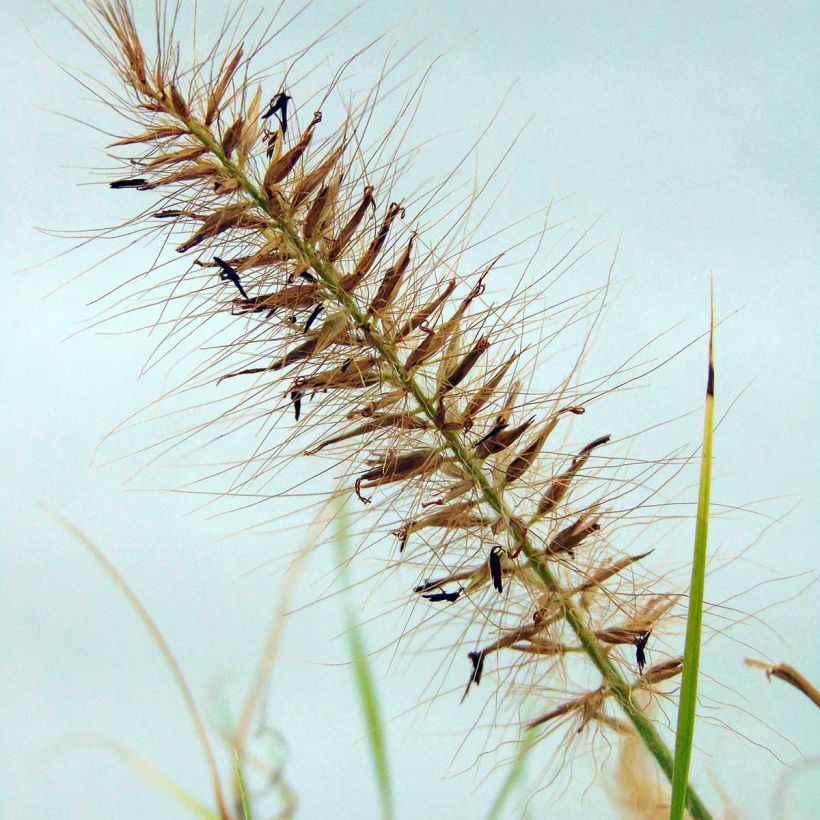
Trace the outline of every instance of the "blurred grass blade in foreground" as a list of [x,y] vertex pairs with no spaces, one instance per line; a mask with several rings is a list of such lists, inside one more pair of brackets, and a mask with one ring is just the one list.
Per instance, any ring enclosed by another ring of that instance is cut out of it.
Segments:
[[[378,696],[371,672],[362,634],[346,595],[343,603],[347,639],[354,668],[357,690],[362,709],[368,735],[368,741],[378,784],[383,819],[390,820],[395,816],[385,737],[382,729],[383,723]],[[337,556],[341,571],[341,579],[344,583],[347,573],[347,563],[350,557],[349,529],[345,499],[341,498],[338,503],[338,509],[334,537]]]

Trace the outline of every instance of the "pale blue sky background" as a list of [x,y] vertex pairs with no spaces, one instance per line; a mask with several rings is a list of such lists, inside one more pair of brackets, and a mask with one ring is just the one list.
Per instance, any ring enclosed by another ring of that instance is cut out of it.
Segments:
[[[334,63],[389,26],[401,48],[427,37],[407,67],[421,67],[447,48],[429,83],[416,138],[446,133],[419,165],[427,175],[445,172],[509,90],[503,116],[480,150],[487,168],[526,120],[533,118],[503,170],[508,186],[497,207],[499,227],[546,203],[554,193],[574,195],[563,211],[581,229],[603,212],[597,238],[622,236],[617,296],[590,367],[602,369],[679,319],[684,324],[654,349],[668,354],[706,329],[709,272],[714,272],[721,327],[717,339],[719,413],[749,384],[718,431],[714,496],[720,504],[754,507],[716,524],[712,544],[728,553],[741,551],[769,522],[769,517],[792,511],[764,534],[752,554],[713,581],[706,593],[714,602],[781,575],[736,603],[751,612],[805,588],[815,573],[820,502],[817,462],[819,236],[817,3],[514,3],[407,0],[397,6],[372,1],[340,35],[327,59]],[[81,251],[23,274],[15,273],[64,249],[66,243],[35,233],[33,226],[67,229],[106,223],[121,204],[102,186],[76,187],[90,178],[84,166],[100,166],[104,136],[51,112],[59,111],[96,124],[107,116],[31,42],[75,65],[87,65],[87,47],[46,2],[11,0],[5,7],[1,173],[5,331],[0,363],[4,399],[0,483],[3,750],[0,810],[11,818],[174,818],[179,810],[102,751],[70,742],[85,733],[121,740],[205,799],[206,770],[174,686],[149,638],[107,578],[38,506],[45,502],[94,536],[133,585],[164,630],[202,702],[219,686],[236,696],[255,659],[279,579],[275,566],[248,572],[296,543],[292,534],[236,532],[288,507],[282,500],[261,514],[212,517],[188,496],[130,491],[181,481],[171,464],[125,487],[136,462],[88,466],[101,436],[164,389],[162,368],[137,379],[150,347],[144,336],[82,335],[65,340],[93,315],[84,305],[133,270],[115,260],[54,294],[97,256]],[[820,755],[817,712],[797,694],[740,665],[750,651],[789,661],[820,680],[814,589],[762,616],[773,630],[753,624],[735,634],[753,648],[723,642],[705,661],[739,694],[725,696],[793,738],[799,751],[729,707],[718,715],[752,740],[705,731],[698,778],[708,793],[713,772],[745,817],[767,818],[779,793],[778,816],[807,817],[820,796],[815,769],[799,771],[776,792],[784,767],[754,743],[765,743],[787,764]],[[375,816],[373,784],[345,655],[337,600],[331,599],[292,618],[272,687],[273,721],[288,742],[287,776],[299,796],[302,818]],[[390,741],[401,818],[480,816],[498,781],[487,764],[453,778],[480,750],[485,738],[473,736],[454,764],[450,762],[479,707],[451,697],[391,723]],[[624,433],[691,411],[681,423],[646,434],[646,451],[658,454],[698,439],[705,349],[699,345],[594,420],[594,429]],[[582,760],[570,789],[563,780],[532,803],[533,816],[603,818],[610,810]],[[432,673],[421,658],[388,668],[389,651],[377,661],[387,713],[397,717],[412,708]],[[294,31],[294,42],[336,17],[344,5],[319,1]],[[300,600],[314,600],[330,585],[331,558],[318,558]],[[578,291],[601,283],[612,243],[579,273]],[[132,432],[106,449],[107,458],[127,454],[163,432]],[[367,627],[372,648],[390,642],[398,620],[386,617]],[[670,561],[685,559],[692,537],[686,524],[669,535]],[[364,617],[382,614],[402,588],[390,585],[372,597]],[[203,2],[203,26],[212,30],[223,4]],[[462,684],[465,668],[456,662],[449,685]],[[362,76],[378,62],[375,56],[363,62]]]

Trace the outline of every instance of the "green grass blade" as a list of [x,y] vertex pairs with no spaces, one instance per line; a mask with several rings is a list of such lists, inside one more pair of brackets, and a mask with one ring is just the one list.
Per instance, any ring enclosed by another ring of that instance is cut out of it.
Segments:
[[714,416],[714,361],[713,348],[714,326],[714,300],[712,296],[709,344],[709,358],[704,420],[704,430],[693,562],[689,598],[689,605],[680,698],[677,723],[670,820],[682,820],[685,804],[695,725],[705,579],[706,571]]
[[244,820],[252,820],[252,814],[247,795],[238,751],[234,749],[236,775],[239,792],[243,809]]
[[[344,596],[344,611],[347,639],[353,664],[358,693],[368,734],[368,740],[378,785],[383,819],[390,820],[394,817],[393,796],[380,706],[376,689],[371,672],[362,634],[347,597]],[[335,541],[338,560],[342,570],[342,582],[346,575],[345,568],[350,556],[349,529],[344,499],[341,499],[335,521]]]
[[529,729],[521,741],[515,758],[510,766],[506,777],[487,816],[487,820],[498,820],[505,805],[513,789],[523,776],[527,758],[536,741],[537,735],[537,730]]

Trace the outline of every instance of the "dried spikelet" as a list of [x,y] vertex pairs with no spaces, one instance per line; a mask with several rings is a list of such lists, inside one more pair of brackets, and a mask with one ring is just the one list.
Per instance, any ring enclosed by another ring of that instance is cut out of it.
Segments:
[[793,667],[785,663],[771,664],[752,658],[745,658],[744,663],[749,666],[762,669],[766,672],[767,678],[775,677],[786,682],[809,698],[816,706],[820,707],[820,691],[804,676]]
[[511,461],[505,472],[505,482],[508,484],[518,480],[529,470],[540,453],[547,439],[559,421],[557,416],[546,422],[544,427],[522,451]]
[[544,515],[554,510],[563,499],[576,475],[583,467],[594,449],[609,442],[611,436],[607,435],[599,438],[585,446],[575,458],[568,470],[554,480],[543,497],[538,507],[538,515]]
[[368,209],[375,208],[375,200],[373,196],[373,187],[368,185],[364,190],[362,200],[350,218],[343,226],[328,248],[327,257],[330,262],[335,262],[342,254],[360,225]]
[[274,157],[268,167],[263,180],[263,187],[269,193],[274,186],[283,181],[293,169],[311,142],[315,127],[321,120],[321,112],[316,112],[307,128],[295,146],[278,158]]
[[458,385],[464,380],[483,354],[490,348],[490,340],[486,337],[482,337],[476,341],[472,348],[454,368],[445,376],[439,392],[442,394],[451,390]]
[[407,523],[393,532],[401,541],[400,551],[404,550],[408,538],[411,534],[427,528],[443,528],[447,530],[466,529],[486,524],[486,517],[473,512],[476,502],[472,501],[458,503],[438,510],[433,513]]
[[580,733],[585,727],[600,711],[606,692],[601,688],[565,702],[541,716],[527,723],[527,729],[534,729],[565,715],[577,712],[580,716],[580,726],[576,731]]
[[268,223],[265,219],[250,213],[248,204],[238,204],[228,206],[218,211],[207,218],[199,230],[194,233],[188,240],[177,247],[177,252],[184,253],[207,239],[211,239],[224,232],[234,228],[240,228],[259,229],[267,227]]
[[145,181],[139,186],[141,190],[152,190],[161,187],[173,185],[182,182],[194,181],[206,179],[218,175],[218,169],[214,166],[208,163],[197,163],[189,168],[175,172],[151,181]]
[[416,236],[412,236],[398,262],[386,271],[379,289],[368,307],[368,314],[379,313],[389,306],[393,301],[409,264],[412,246]]
[[391,203],[383,221],[376,235],[363,255],[358,259],[353,273],[343,279],[341,283],[342,289],[350,293],[357,287],[373,266],[383,247],[392,224],[397,216],[404,213],[404,209],[398,203]]
[[683,656],[678,656],[651,667],[644,672],[641,681],[642,685],[649,686],[668,680],[681,674],[683,667]]
[[[529,640],[541,633],[544,628],[545,612],[538,609],[533,615],[532,621],[508,631],[495,641],[478,651],[468,653],[468,658],[473,666],[473,671],[467,685],[466,695],[472,683],[479,684],[483,673],[484,662],[487,656],[525,640]],[[530,723],[529,728],[538,724]]]
[[164,125],[154,127],[141,134],[135,136],[122,138],[108,145],[109,148],[114,147],[131,145],[146,142],[159,141],[157,140],[172,138],[186,134],[186,130],[177,126]]
[[344,152],[346,144],[342,143],[330,152],[326,158],[315,168],[304,175],[296,186],[291,198],[291,204],[294,209],[300,207],[315,189],[321,184],[334,168]]
[[[305,455],[314,455],[326,447],[356,438],[378,430],[389,428],[423,430],[429,428],[429,423],[423,419],[404,413],[394,413],[390,414],[374,414],[370,420],[346,432],[323,440],[315,447],[305,451]],[[301,389],[317,389],[316,384],[323,387],[328,386],[323,382],[317,382],[312,384],[310,380],[298,381],[295,386]],[[356,372],[362,372],[358,368]]]
[[237,313],[252,313],[266,311],[274,311],[279,308],[284,308],[292,310],[309,307],[317,301],[318,290],[315,284],[298,284],[284,287],[274,292],[245,299],[238,299],[233,302]]
[[600,525],[596,519],[592,519],[592,512],[587,512],[579,518],[572,524],[561,530],[550,540],[545,549],[547,555],[554,556],[564,552],[574,556],[574,549],[586,538],[600,529]]
[[143,170],[155,170],[159,167],[193,161],[205,154],[207,149],[201,146],[193,146],[168,154],[159,155],[145,162],[142,167]]
[[405,480],[427,474],[438,469],[443,460],[441,453],[436,448],[425,448],[407,453],[389,453],[382,458],[378,464],[358,477],[355,483],[355,492],[364,503],[369,503],[369,500],[361,495],[361,489],[376,487]]
[[222,150],[226,157],[230,157],[239,142],[244,126],[244,117],[239,116],[226,131],[222,139],[221,145]]
[[476,445],[473,452],[476,458],[483,459],[501,452],[508,448],[529,429],[535,419],[531,417],[516,427],[509,429],[505,429],[505,422],[496,421],[494,426]]
[[311,204],[303,224],[303,234],[306,239],[311,240],[318,234],[322,232],[332,212],[333,207],[338,197],[341,183],[341,174],[339,174],[327,185],[322,188]]
[[597,570],[591,577],[575,588],[577,592],[586,593],[596,590],[602,586],[605,581],[618,574],[623,570],[651,554],[654,550],[650,550],[634,556],[627,556]]
[[219,196],[223,196],[231,194],[241,190],[242,186],[241,181],[231,177],[219,177],[214,183],[213,189],[215,194]]
[[243,44],[240,44],[235,51],[231,58],[223,66],[219,73],[220,78],[208,97],[208,104],[204,120],[204,124],[208,126],[213,122],[219,112],[222,101],[226,91],[243,57]]
[[[382,373],[377,367],[378,361],[373,358],[366,357],[359,359],[352,359],[339,367],[307,377],[299,377],[294,384],[302,390],[327,390],[331,389],[350,390],[358,390],[382,383],[384,377]],[[349,414],[349,418],[360,416],[373,417],[378,409],[389,404],[389,402],[382,402],[378,407],[374,407],[367,412],[361,411]]]
[[494,396],[499,386],[510,368],[518,358],[518,354],[514,354],[505,362],[502,365],[495,373],[471,398],[465,409],[463,416],[466,426],[472,426],[472,421],[474,418]]
[[416,330],[424,326],[429,319],[444,305],[456,288],[456,284],[455,280],[450,280],[441,293],[435,298],[414,314],[403,324],[395,335],[396,340],[399,342],[404,340]]
[[245,124],[240,134],[237,146],[237,154],[240,166],[244,168],[247,159],[254,147],[259,134],[259,125],[260,121],[259,116],[262,94],[262,88],[260,83],[257,88],[245,115],[244,120]]

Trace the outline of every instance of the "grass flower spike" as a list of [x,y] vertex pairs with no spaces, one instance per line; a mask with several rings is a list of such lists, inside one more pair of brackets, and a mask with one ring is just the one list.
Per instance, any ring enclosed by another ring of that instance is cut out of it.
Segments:
[[[110,180],[111,197],[133,197],[140,212],[129,226],[148,235],[160,232],[173,248],[180,274],[148,288],[173,349],[205,324],[219,328],[219,346],[184,386],[199,384],[225,402],[222,424],[260,418],[283,434],[284,444],[256,451],[249,479],[247,462],[236,461],[240,481],[261,480],[287,452],[344,469],[352,501],[370,516],[378,506],[412,600],[443,617],[465,619],[462,696],[470,697],[498,672],[500,706],[513,712],[522,704],[514,686],[505,691],[502,677],[525,682],[541,712],[519,721],[528,744],[566,724],[577,734],[594,725],[596,737],[625,736],[643,745],[671,781],[673,760],[666,742],[644,706],[646,693],[663,694],[681,673],[682,657],[646,651],[664,630],[679,599],[644,566],[650,553],[619,546],[609,499],[594,478],[614,446],[610,432],[565,450],[571,422],[590,403],[568,374],[550,392],[533,389],[533,376],[547,343],[531,344],[523,309],[540,299],[535,285],[497,305],[490,298],[511,276],[500,258],[488,259],[475,270],[460,270],[457,255],[431,236],[424,195],[402,189],[405,150],[385,148],[388,137],[371,140],[367,127],[382,90],[339,109],[335,84],[316,96],[288,82],[287,66],[257,76],[252,61],[269,38],[267,29],[255,46],[237,25],[224,33],[203,59],[188,62],[176,42],[177,4],[157,4],[157,37],[141,35],[126,0],[91,0],[91,26],[78,28],[106,58],[122,85],[113,105],[128,117],[128,130],[111,148],[127,152],[130,171]],[[686,805],[693,818],[711,816],[690,784]],[[531,321],[543,326],[546,304]]]

